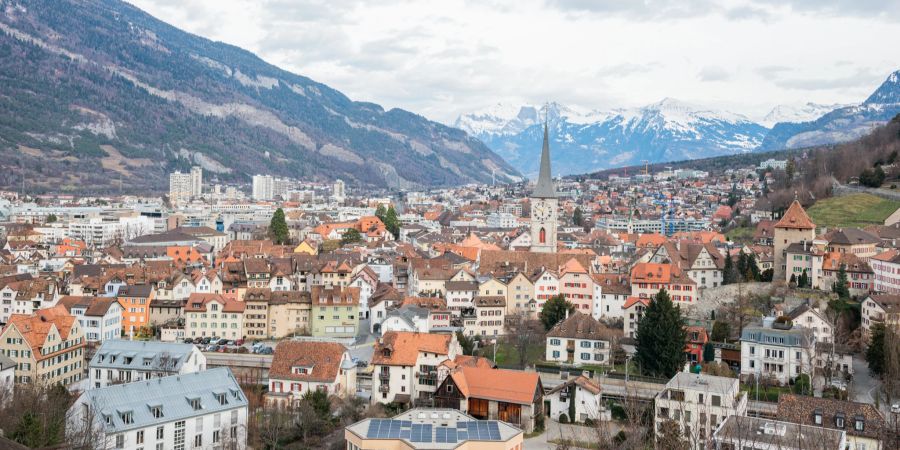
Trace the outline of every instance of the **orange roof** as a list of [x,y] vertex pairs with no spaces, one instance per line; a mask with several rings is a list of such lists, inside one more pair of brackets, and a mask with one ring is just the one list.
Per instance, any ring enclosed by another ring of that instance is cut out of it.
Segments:
[[900,250],[892,249],[883,252],[871,257],[871,259],[875,259],[880,261],[891,262],[894,257],[897,256]]
[[535,372],[501,369],[492,369],[480,367],[461,366],[453,371],[450,375],[460,391],[466,398],[475,398],[493,400],[521,404],[531,404],[542,390],[539,375]]
[[639,302],[645,305],[645,306],[649,306],[650,300],[645,298],[635,297],[628,297],[622,308],[624,310],[629,308],[635,304]]
[[384,334],[380,342],[376,342],[372,361],[372,365],[415,366],[420,351],[445,355],[449,354],[449,347],[453,336],[426,333],[391,331]]
[[561,275],[569,273],[587,273],[586,269],[574,258],[572,258],[567,261],[561,269]]
[[495,367],[495,365],[490,359],[478,356],[458,355],[452,360],[446,360],[439,365],[447,367],[452,370],[458,367],[464,366],[484,368],[490,369]]
[[28,343],[32,349],[33,355],[37,360],[41,360],[41,349],[45,343],[51,328],[55,326],[62,340],[66,340],[76,320],[68,311],[64,305],[58,305],[51,308],[39,309],[33,315],[17,314],[11,314],[6,328],[14,326]]
[[637,247],[656,247],[660,246],[666,242],[666,238],[662,234],[650,233],[648,234],[643,234],[638,237],[636,244]]
[[665,283],[669,283],[672,277],[672,271],[673,267],[671,264],[651,263],[637,263],[632,270],[631,275],[632,284],[636,282]]
[[189,246],[170,246],[166,248],[166,255],[172,259],[177,263],[194,263],[203,261],[203,258],[197,249]]
[[814,229],[815,225],[811,220],[804,209],[797,200],[794,200],[789,207],[780,220],[775,224],[775,228],[808,229]]
[[236,301],[219,294],[196,293],[192,293],[189,297],[184,307],[184,312],[207,312],[207,303],[214,301],[223,304],[222,312],[242,312],[246,309],[244,302]]

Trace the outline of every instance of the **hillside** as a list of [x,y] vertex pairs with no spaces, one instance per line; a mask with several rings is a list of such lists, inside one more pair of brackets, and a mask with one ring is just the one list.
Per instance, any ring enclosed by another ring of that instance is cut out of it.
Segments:
[[180,31],[119,0],[0,0],[0,168],[0,187],[19,187],[24,173],[29,191],[105,192],[121,181],[125,191],[165,189],[167,172],[199,163],[218,180],[246,180],[249,174],[263,173],[322,180],[341,178],[357,184],[387,187],[450,185],[471,182],[489,182],[494,170],[498,181],[518,180],[519,173],[477,140],[463,132],[400,109],[385,110],[377,104],[354,101],[323,84],[272,66],[247,51]]
[[869,194],[854,194],[829,198],[818,201],[807,211],[813,221],[820,227],[862,227],[874,224],[883,224],[885,219],[900,208],[900,202],[885,199]]

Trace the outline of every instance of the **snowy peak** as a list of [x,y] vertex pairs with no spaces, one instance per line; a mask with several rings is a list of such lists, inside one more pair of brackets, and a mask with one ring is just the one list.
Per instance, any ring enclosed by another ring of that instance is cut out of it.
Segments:
[[773,108],[759,123],[771,129],[776,123],[782,122],[799,123],[813,121],[834,110],[848,106],[844,104],[821,104],[809,102],[802,105],[779,105]]
[[864,105],[877,105],[896,104],[900,103],[900,70],[898,70],[889,75],[889,76],[873,94],[865,100]]
[[502,103],[498,103],[481,110],[459,116],[452,126],[461,129],[474,136],[499,135],[507,135],[519,133],[528,127],[539,122],[538,108],[532,105],[516,106]]

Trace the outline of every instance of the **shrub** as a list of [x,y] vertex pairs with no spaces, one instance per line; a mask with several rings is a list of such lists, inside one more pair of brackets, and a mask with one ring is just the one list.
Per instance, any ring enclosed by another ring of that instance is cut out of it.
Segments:
[[585,418],[584,425],[590,427],[596,426],[595,425],[595,423],[593,419],[589,418],[587,418],[586,420]]

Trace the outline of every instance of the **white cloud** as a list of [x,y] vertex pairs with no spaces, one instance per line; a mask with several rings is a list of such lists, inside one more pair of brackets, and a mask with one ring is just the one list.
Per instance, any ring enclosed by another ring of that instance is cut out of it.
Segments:
[[387,108],[400,107],[449,124],[460,113],[498,102],[542,103],[550,100],[602,109],[646,104],[668,97],[730,109],[750,115],[759,114],[780,103],[849,103],[863,100],[889,72],[897,69],[898,53],[890,44],[900,33],[897,2],[823,0],[819,1],[730,0],[724,2],[701,0],[508,0],[450,0],[426,2],[408,0],[350,1],[306,0],[131,0],[137,6],[167,22],[191,32],[250,50],[269,62],[334,87],[355,100],[377,102]]

